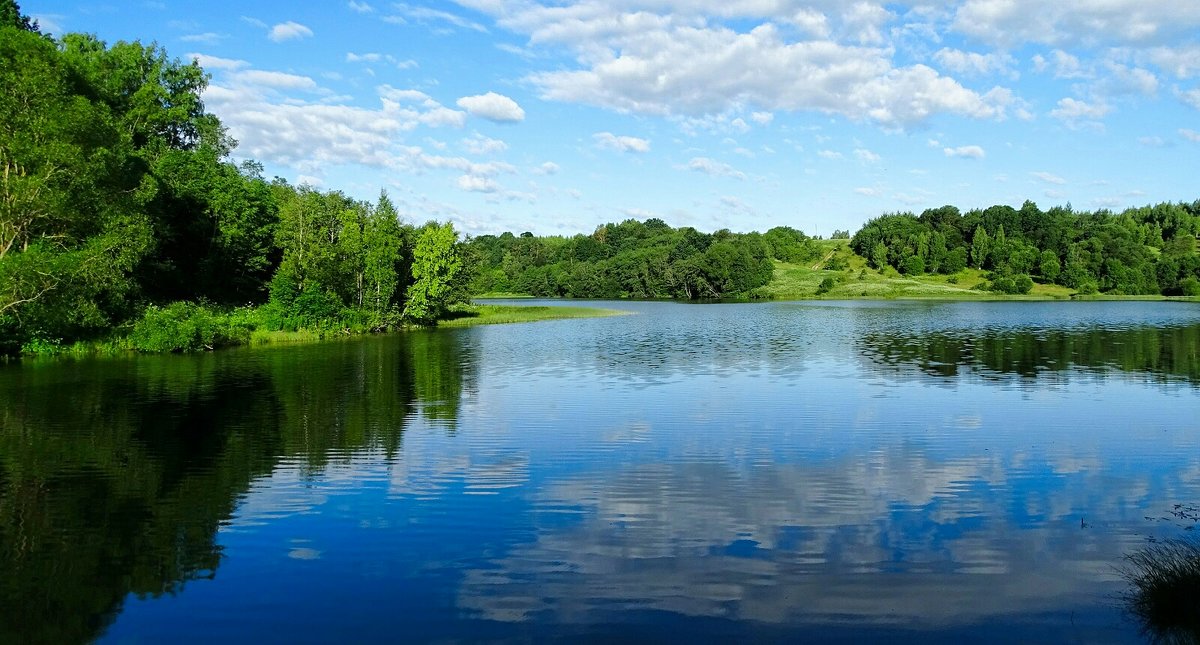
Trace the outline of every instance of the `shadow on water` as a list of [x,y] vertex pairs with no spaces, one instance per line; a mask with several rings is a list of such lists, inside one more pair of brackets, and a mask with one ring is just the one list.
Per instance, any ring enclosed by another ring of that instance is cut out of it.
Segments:
[[276,349],[242,350],[192,357],[142,357],[138,359],[14,366],[0,371],[0,583],[0,642],[82,642],[99,637],[120,611],[126,597],[177,594],[189,580],[216,576],[222,555],[216,532],[229,518],[254,479],[269,474],[282,459],[300,459],[314,475],[332,461],[362,450],[376,450],[392,459],[399,451],[404,430],[415,414],[433,424],[453,429],[465,381],[469,383],[473,352],[455,333],[414,333],[362,341]]

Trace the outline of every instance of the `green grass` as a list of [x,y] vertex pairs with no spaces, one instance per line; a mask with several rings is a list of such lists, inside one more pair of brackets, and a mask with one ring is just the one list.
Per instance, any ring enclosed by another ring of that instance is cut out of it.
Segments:
[[471,297],[474,299],[531,299],[535,297],[526,293],[506,292],[489,292],[477,295]]
[[[952,276],[940,275],[903,276],[890,267],[881,272],[867,266],[866,259],[851,252],[847,240],[818,240],[822,250],[821,256],[810,263],[794,264],[776,262],[774,277],[769,284],[756,290],[757,296],[780,300],[811,299],[928,299],[983,300],[1027,300],[1070,299],[1074,291],[1064,286],[1035,284],[1033,289],[1028,295],[1014,296],[978,290],[973,288],[986,281],[985,271],[966,269]],[[834,253],[847,261],[848,269],[841,271],[831,271],[813,267],[823,265]],[[835,284],[828,292],[818,295],[818,288],[824,278],[832,278]]]
[[577,318],[602,317],[628,314],[623,311],[590,307],[558,306],[483,305],[463,305],[453,311],[451,317],[438,323],[438,327],[464,327],[489,324],[501,324]]

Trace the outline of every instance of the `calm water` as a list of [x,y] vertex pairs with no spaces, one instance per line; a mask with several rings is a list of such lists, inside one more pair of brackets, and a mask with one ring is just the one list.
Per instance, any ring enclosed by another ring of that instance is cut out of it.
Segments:
[[602,640],[616,636],[679,641],[702,639],[1138,641],[1140,628],[1121,609],[1120,559],[1152,538],[1184,534],[1173,505],[1200,502],[1200,306],[1172,303],[792,303],[693,306],[667,303],[597,303],[636,312],[629,316],[406,334],[306,346],[236,350],[197,356],[24,364],[0,369],[0,642],[329,641]]

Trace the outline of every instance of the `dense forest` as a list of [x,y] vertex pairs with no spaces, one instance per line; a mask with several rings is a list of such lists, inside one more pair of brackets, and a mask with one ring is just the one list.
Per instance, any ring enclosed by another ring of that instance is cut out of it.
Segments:
[[924,211],[919,217],[911,213],[888,214],[867,222],[851,239],[851,248],[879,270],[889,266],[909,276],[930,273],[955,274],[968,266],[989,271],[990,289],[1007,293],[1028,293],[1034,280],[1063,285],[1084,294],[1101,292],[1114,295],[1158,294],[1200,296],[1200,255],[1197,251],[1197,237],[1200,233],[1200,201],[1128,209],[1118,215],[1108,211],[1076,212],[1069,206],[1043,210],[1028,200],[1019,210],[1005,205],[962,213],[952,205]]
[[90,35],[68,34],[57,40],[42,34],[12,0],[0,1],[0,180],[0,355],[44,350],[75,341],[127,337],[135,348],[151,351],[182,350],[245,342],[253,329],[285,330],[326,327],[360,331],[393,328],[404,322],[431,323],[465,295],[462,246],[450,224],[403,225],[385,193],[374,204],[262,177],[261,165],[229,161],[236,143],[200,100],[209,78],[197,64],[172,59],[158,46],[122,42],[109,46]]
[[598,227],[593,234],[568,237],[536,237],[529,233],[477,236],[468,243],[468,252],[478,269],[471,285],[475,293],[516,292],[545,297],[714,299],[747,296],[773,279],[774,260],[797,263],[816,259],[821,251],[806,234],[788,227],[775,227],[764,233],[736,234],[724,229],[708,235],[689,227],[674,229],[657,218],[641,222],[630,220]]

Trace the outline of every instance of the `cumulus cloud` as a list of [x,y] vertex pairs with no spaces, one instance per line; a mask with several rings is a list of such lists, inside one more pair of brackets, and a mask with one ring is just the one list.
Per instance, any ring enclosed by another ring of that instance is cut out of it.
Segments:
[[308,27],[302,24],[290,21],[273,25],[268,34],[268,38],[274,42],[279,43],[290,40],[301,39],[313,36],[313,31]]
[[1177,91],[1176,94],[1184,103],[1200,111],[1200,88],[1193,88],[1195,89]]
[[1065,185],[1068,181],[1061,177],[1048,172],[1040,171],[1030,173],[1033,177],[1043,182],[1056,185]]
[[1185,139],[1192,142],[1200,143],[1200,132],[1193,130],[1184,128],[1178,130],[1178,133]]
[[353,11],[364,14],[373,12],[374,8],[366,2],[359,2],[355,0],[349,0],[348,7]]
[[1055,109],[1050,112],[1051,116],[1073,126],[1082,121],[1100,119],[1110,112],[1111,108],[1107,104],[1096,102],[1088,102],[1069,97],[1059,100]]
[[753,112],[751,115],[751,119],[757,124],[765,126],[770,124],[774,118],[774,114],[767,112]]
[[705,157],[693,157],[685,166],[686,169],[714,176],[728,177],[740,180],[744,180],[746,176],[743,172],[739,171],[727,164]]
[[478,155],[483,155],[499,153],[508,149],[507,143],[501,140],[490,138],[479,133],[474,133],[471,137],[463,139],[461,143],[464,149],[471,154]]
[[185,57],[193,60],[202,67],[209,71],[218,69],[223,70],[235,70],[250,66],[247,61],[235,59],[230,59],[207,55],[199,53],[188,53]]
[[[600,106],[622,112],[692,116],[724,113],[749,103],[768,111],[817,111],[898,128],[918,123],[939,112],[984,119],[1004,118],[1006,112],[998,94],[980,94],[924,65],[897,67],[891,62],[894,51],[886,47],[842,44],[827,40],[794,40],[785,36],[776,24],[767,21],[745,32],[676,15],[661,16],[646,12],[620,14],[589,4],[560,8],[539,7],[507,16],[501,22],[514,30],[528,32],[533,43],[559,44],[576,50],[579,68],[535,73],[528,78],[546,99]],[[883,16],[879,7],[865,9],[855,5],[867,18]],[[865,44],[875,41],[868,28],[857,39]]]
[[1155,44],[1175,34],[1190,34],[1200,27],[1200,2],[1146,2],[1142,0],[1063,0],[1049,4],[1040,0],[967,0],[955,10],[951,29],[982,41],[1001,46],[1027,42],[1055,45],[1069,44],[1092,45],[1098,42],[1110,42],[1136,44]]
[[472,115],[499,123],[513,123],[523,121],[525,117],[525,112],[514,100],[506,96],[492,92],[481,95],[468,96],[458,99],[457,105]]
[[882,158],[877,154],[865,148],[859,148],[854,150],[855,157],[866,163],[878,163]]
[[490,178],[473,175],[463,175],[458,178],[456,183],[459,189],[469,192],[494,193],[500,191],[500,186],[497,182]]
[[622,152],[644,153],[650,151],[650,142],[645,139],[629,136],[619,136],[609,132],[594,133],[593,138],[596,142],[597,146],[603,149],[616,150]]
[[231,78],[239,84],[249,85],[280,90],[314,90],[318,87],[316,82],[311,78],[303,76],[279,72],[258,70],[237,71]]
[[227,37],[226,35],[221,34],[214,32],[203,32],[205,33],[188,34],[180,37],[181,42],[198,42],[208,44],[214,44]]
[[259,70],[241,70],[209,85],[203,96],[206,106],[221,117],[233,137],[239,141],[239,154],[312,174],[331,165],[352,164],[416,173],[443,169],[485,177],[516,171],[511,165],[500,162],[479,163],[463,158],[430,154],[418,146],[405,145],[403,136],[420,128],[463,127],[467,114],[446,107],[421,91],[398,89],[386,85],[378,87],[379,103],[375,108],[346,105],[337,100],[329,103],[305,102],[279,93],[279,89],[294,86],[312,89],[308,77]]
[[1014,78],[1018,75],[1012,70],[1017,61],[1010,54],[998,52],[983,54],[948,48],[943,48],[934,54],[934,58],[943,69],[955,73],[971,76],[985,76],[993,74],[1001,74]]
[[985,157],[985,150],[981,147],[977,145],[965,145],[967,146],[949,147],[943,148],[943,153],[948,157],[979,159]]
[[533,173],[539,175],[553,175],[558,173],[561,169],[558,164],[551,162],[545,162],[533,170]]

